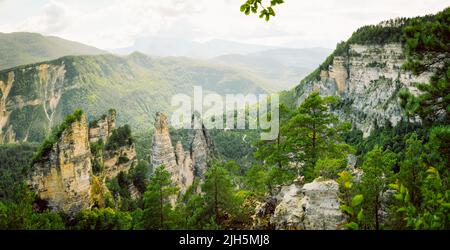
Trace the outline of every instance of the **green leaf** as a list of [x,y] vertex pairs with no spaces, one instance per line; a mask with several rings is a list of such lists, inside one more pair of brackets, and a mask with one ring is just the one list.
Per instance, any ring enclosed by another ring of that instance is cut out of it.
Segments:
[[418,219],[415,223],[415,229],[418,230],[419,230],[421,226],[423,223],[422,219]]
[[403,195],[399,193],[393,195],[395,199],[399,201],[403,201]]
[[354,222],[352,222],[347,224],[344,226],[351,230],[358,230],[359,228],[358,224]]
[[401,194],[405,194],[407,191],[407,189],[402,185],[400,185],[400,192]]
[[353,208],[350,207],[346,205],[341,205],[340,208],[341,210],[350,215],[353,215]]
[[358,206],[362,203],[364,199],[363,195],[359,194],[360,195],[355,195],[357,196],[353,197],[352,202],[352,206],[354,207]]
[[410,197],[409,192],[406,192],[406,193],[404,200],[405,204],[406,203],[410,202]]
[[399,185],[397,184],[390,184],[388,185],[389,189],[399,190],[397,189],[399,189]]
[[442,203],[442,205],[441,203],[442,207],[449,209],[450,209],[450,203]]
[[364,218],[364,214],[363,209],[361,209],[358,214],[357,217],[358,221],[361,222],[362,222]]
[[407,208],[403,207],[402,207],[398,209],[397,210],[398,213],[405,212],[407,211]]

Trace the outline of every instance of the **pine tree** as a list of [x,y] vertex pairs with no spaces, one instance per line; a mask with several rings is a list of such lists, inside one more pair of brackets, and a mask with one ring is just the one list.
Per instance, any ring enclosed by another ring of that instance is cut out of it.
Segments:
[[427,71],[434,73],[429,83],[421,83],[416,86],[422,93],[417,99],[419,106],[415,111],[424,121],[430,125],[437,122],[450,123],[450,46],[449,38],[450,34],[450,8],[448,8],[437,14],[435,17],[425,21],[421,20],[416,20],[404,29],[404,38],[406,42],[406,47],[407,61],[403,67],[417,75]]
[[417,135],[418,134],[414,133],[406,140],[407,148],[405,152],[405,158],[400,164],[400,170],[398,175],[400,181],[410,192],[412,203],[415,205],[419,205],[421,201],[420,187],[422,186],[423,176],[426,170],[425,162],[424,164],[423,159],[423,153],[425,149],[421,140],[419,140]]
[[[282,130],[278,134],[276,139],[270,141],[264,140],[258,141],[255,145],[257,149],[255,153],[255,157],[261,160],[262,164],[258,166],[253,166],[249,172],[249,174],[257,174],[257,172],[262,171],[259,174],[264,175],[264,183],[267,187],[267,190],[261,191],[264,193],[268,190],[272,194],[273,190],[276,185],[280,185],[292,180],[295,176],[295,174],[289,166],[290,158],[289,152],[287,149],[287,140],[286,131]],[[291,116],[291,110],[286,105],[282,104],[280,106],[280,124],[284,124],[288,122]],[[248,181],[252,182],[255,180],[250,180]]]
[[336,115],[332,114],[329,110],[330,105],[337,103],[337,97],[321,97],[319,92],[314,92],[304,100],[304,101],[294,113],[291,119],[283,126],[282,131],[285,131],[287,139],[286,141],[287,149],[293,156],[292,160],[303,165],[299,174],[304,174],[307,181],[314,179],[314,168],[319,158],[329,157],[330,158],[339,158],[346,157],[350,149],[349,146],[343,143],[342,135],[348,128],[348,124],[341,124]]
[[378,145],[373,150],[367,153],[366,158],[362,167],[364,173],[362,177],[361,188],[361,193],[364,198],[363,206],[364,212],[364,225],[366,229],[374,229],[379,230],[381,227],[380,214],[380,210],[382,206],[382,194],[386,191],[390,178],[393,174],[392,169],[396,161],[396,155],[388,150],[384,151]]
[[204,197],[206,205],[206,209],[208,209],[209,213],[214,220],[217,225],[221,225],[222,222],[226,219],[228,215],[232,213],[235,207],[234,200],[234,195],[235,191],[230,175],[226,169],[222,165],[218,163],[214,163],[208,170],[205,175],[205,180],[202,186],[202,190],[204,193]]
[[154,173],[150,180],[148,185],[147,190],[144,194],[144,211],[145,227],[148,229],[167,229],[170,224],[170,220],[169,216],[172,210],[172,206],[170,200],[173,196],[177,194],[178,188],[172,183],[171,178],[171,174],[167,171],[166,171],[164,166],[159,166],[161,167],[156,168]]

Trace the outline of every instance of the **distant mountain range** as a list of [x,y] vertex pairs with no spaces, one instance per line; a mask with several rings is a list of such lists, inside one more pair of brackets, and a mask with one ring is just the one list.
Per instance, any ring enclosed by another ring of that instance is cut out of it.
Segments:
[[322,59],[323,61],[332,50],[321,48],[293,49],[281,48],[273,49],[251,53],[245,55],[237,54],[228,54],[211,59],[212,62],[241,69],[258,76],[270,82],[269,90],[277,92],[278,91],[290,89],[298,84],[299,79],[302,79],[314,69],[318,64],[317,60]]
[[137,51],[153,56],[163,57],[170,56],[179,56],[209,60],[211,63],[225,65],[244,70],[261,78],[269,82],[268,90],[272,91],[279,91],[289,89],[297,85],[300,79],[304,78],[307,74],[315,69],[333,50],[325,48],[281,48],[273,46],[269,46],[241,43],[223,40],[213,40],[202,43],[168,37],[145,37],[137,40],[132,46],[119,49],[111,50],[111,52],[121,54],[127,54]]
[[121,54],[128,54],[137,51],[153,56],[158,56],[162,57],[171,56],[181,56],[202,59],[208,59],[228,54],[245,54],[258,52],[266,50],[275,49],[276,47],[260,45],[247,44],[223,40],[213,40],[205,42],[198,42],[169,37],[144,37],[142,38],[138,38],[133,45],[129,47],[110,50],[111,52]]

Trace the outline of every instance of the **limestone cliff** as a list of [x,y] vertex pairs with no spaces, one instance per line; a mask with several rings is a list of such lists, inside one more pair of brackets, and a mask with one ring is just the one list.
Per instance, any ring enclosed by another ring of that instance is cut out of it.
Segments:
[[[134,143],[130,144],[118,145],[112,149],[105,148],[109,141],[113,133],[116,129],[116,110],[110,109],[107,114],[96,120],[91,121],[89,124],[89,140],[93,148],[94,147],[92,159],[95,163],[103,166],[103,171],[99,174],[103,177],[111,179],[117,176],[121,172],[128,173],[131,167],[137,163],[137,155]],[[99,150],[99,153],[94,151]]]
[[100,140],[100,139],[104,142],[106,142],[109,136],[111,136],[112,132],[116,127],[116,111],[112,109],[108,111],[108,114],[103,116],[99,119],[91,122],[89,128],[89,138],[90,142],[96,142]]
[[266,202],[257,207],[257,212],[255,218],[255,228],[263,228],[272,227],[276,229],[303,230],[331,230],[342,229],[345,222],[345,217],[339,208],[339,199],[338,201],[339,188],[338,184],[332,180],[315,179],[312,183],[303,184],[301,177],[289,186],[282,186],[278,194],[273,197],[269,197]]
[[164,113],[157,113],[155,120],[153,137],[152,142],[152,154],[151,165],[155,168],[163,165],[172,176],[172,181],[180,188],[180,192],[184,193],[188,187],[192,185],[194,177],[194,173],[190,153],[184,151],[182,144],[179,141],[176,146],[176,151],[173,147],[169,132],[169,127],[167,117]]
[[201,129],[195,129],[191,131],[191,135],[190,152],[192,158],[193,166],[194,171],[196,176],[200,177],[201,180],[203,180],[208,167],[208,163],[215,157],[215,147],[213,142],[208,134],[208,131],[202,123]]
[[153,136],[152,145],[153,146],[151,163],[154,168],[159,166],[164,165],[168,171],[172,174],[172,180],[180,188],[180,192],[184,193],[188,187],[192,185],[195,177],[198,177],[201,181],[203,179],[209,163],[215,155],[214,144],[205,127],[202,124],[201,129],[194,129],[190,131],[189,141],[190,139],[189,148],[186,152],[181,142],[178,141],[174,150],[169,132],[169,126],[166,115],[158,112],[155,121],[155,128]]
[[376,126],[384,126],[389,122],[394,126],[402,119],[402,115],[397,96],[398,91],[403,88],[409,89],[412,93],[417,94],[417,90],[413,84],[417,82],[427,82],[432,73],[426,72],[419,76],[415,76],[410,72],[403,70],[402,66],[405,60],[402,44],[398,43],[389,43],[385,44],[350,44],[347,52],[339,56],[335,55],[333,60],[327,69],[322,70],[317,78],[302,82],[296,89],[297,104],[299,105],[311,92],[318,91],[325,96],[338,95],[341,99],[341,103],[334,111],[339,115],[341,119],[349,121],[367,137]]
[[88,131],[86,123],[86,117],[83,112],[76,120],[66,124],[66,128],[62,131],[60,135],[50,148],[43,152],[40,158],[36,159],[31,171],[29,183],[31,187],[38,195],[42,199],[48,201],[48,207],[55,211],[61,211],[70,215],[74,215],[81,210],[88,209],[92,206],[92,199],[91,195],[92,179],[91,155],[88,137]]
[[119,149],[110,151],[106,151],[103,155],[103,160],[104,166],[103,175],[108,178],[113,178],[117,176],[121,172],[128,173],[131,167],[137,163],[137,156],[136,151],[134,143],[133,145],[120,147]]
[[177,163],[179,171],[178,172],[178,178],[177,183],[180,183],[180,192],[185,193],[188,187],[192,185],[194,181],[194,171],[190,154],[189,152],[184,151],[182,143],[179,140],[176,145],[176,151],[175,149]]

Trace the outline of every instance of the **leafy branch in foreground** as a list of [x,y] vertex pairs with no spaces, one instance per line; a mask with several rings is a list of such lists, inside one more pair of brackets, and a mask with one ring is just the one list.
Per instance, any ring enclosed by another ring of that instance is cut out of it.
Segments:
[[275,16],[276,14],[273,8],[275,6],[284,3],[284,1],[282,0],[271,0],[270,2],[270,6],[265,6],[262,4],[262,0],[247,0],[242,6],[241,4],[240,11],[244,13],[246,14],[244,15],[248,15],[251,13],[257,14],[259,10],[259,18],[263,18],[267,21],[269,21],[271,16]]

